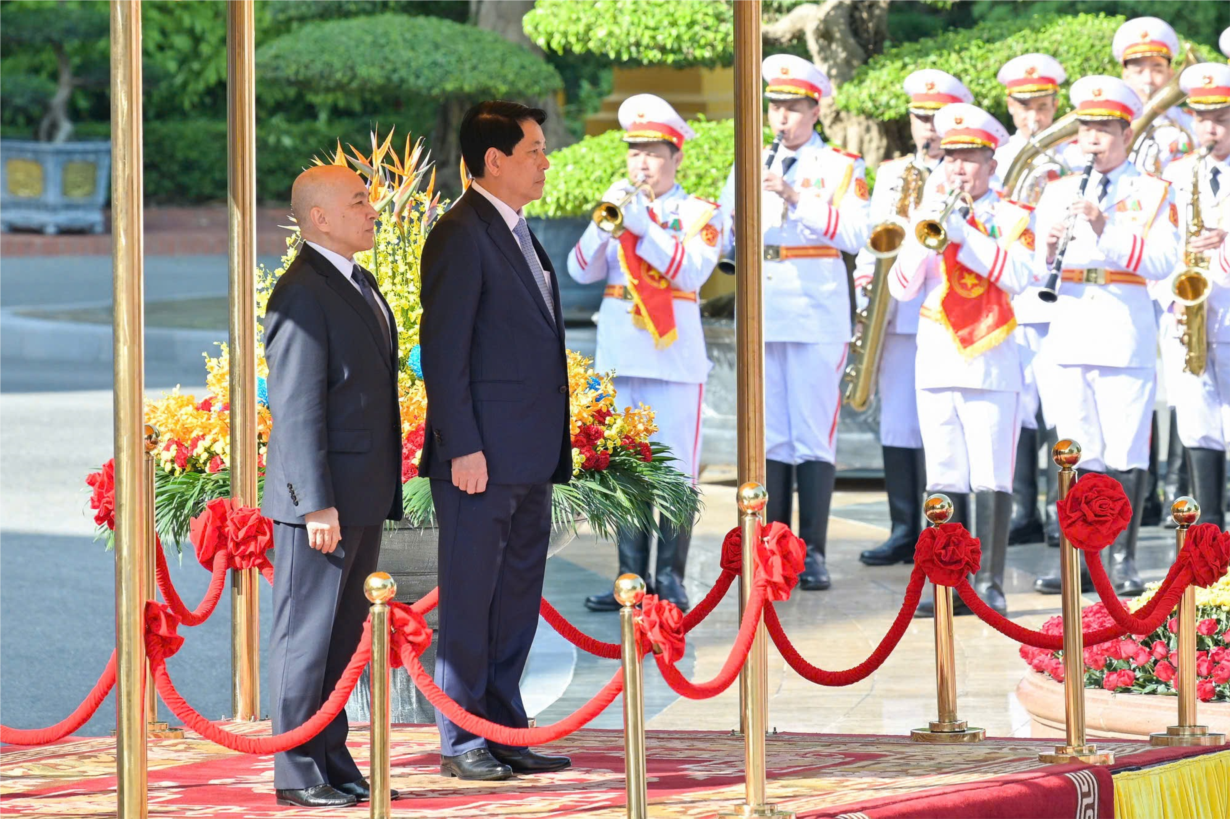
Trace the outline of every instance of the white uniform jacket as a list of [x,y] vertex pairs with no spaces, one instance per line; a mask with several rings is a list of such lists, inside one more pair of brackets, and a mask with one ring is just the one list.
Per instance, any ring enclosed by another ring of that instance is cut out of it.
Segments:
[[[691,299],[673,299],[677,338],[670,346],[659,350],[650,332],[633,324],[633,301],[609,295],[603,299],[598,318],[596,368],[601,371],[613,370],[620,376],[651,378],[693,384],[704,384],[711,365],[706,350],[697,293],[713,271],[719,258],[723,217],[717,204],[687,194],[678,185],[649,205],[651,222],[647,235],[639,238],[635,252],[669,281],[671,289],[692,295]],[[628,286],[619,256],[619,242],[590,223],[568,260],[568,270],[573,279],[583,284],[606,280],[609,286]]]
[[[919,325],[916,385],[918,389],[941,388],[965,388],[1010,391],[1019,391],[1023,385],[1018,346],[1011,334],[1016,321],[1008,321],[998,333],[1000,340],[987,350],[968,358],[959,349],[948,326],[944,323],[941,302],[949,290],[940,255],[926,249],[917,242],[911,229],[888,279],[891,294],[898,300],[907,301],[922,293],[924,298]],[[987,230],[987,235],[970,225],[956,255],[957,261],[980,278],[971,287],[996,287],[1010,295],[1022,292],[1032,279],[1031,256],[1019,241],[1030,220],[1029,211],[1001,200],[995,192],[989,191],[975,203],[974,216]],[[918,212],[925,215],[936,210],[940,194],[934,193],[925,198]]]
[[[820,134],[815,134],[794,152],[781,146],[769,171],[780,174],[790,158],[794,160],[783,177],[799,194],[798,204],[786,207],[783,199],[773,192],[761,191],[761,221],[766,255],[779,247],[784,258],[794,251],[805,255],[809,248],[830,254],[826,257],[799,257],[763,262],[764,341],[845,344],[851,337],[849,292],[846,270],[840,251],[855,254],[864,246],[868,233],[868,192],[862,158],[826,145]],[[720,200],[728,220],[734,220],[734,179],[732,171]],[[732,229],[727,232],[727,247],[737,240]]]
[[[1207,229],[1214,228],[1230,231],[1230,157],[1219,162],[1210,157],[1202,163],[1199,184],[1202,221]],[[1218,257],[1220,252],[1216,249],[1206,254],[1209,265],[1209,276],[1213,285],[1206,307],[1209,342],[1230,343],[1230,281],[1222,272]],[[1193,167],[1197,160],[1196,154],[1189,154],[1169,165],[1163,176],[1171,184],[1175,199],[1179,250],[1175,267],[1175,274],[1185,269],[1183,247],[1186,241],[1192,194]],[[1182,309],[1173,305],[1172,276],[1150,288],[1165,311]],[[1218,170],[1220,186],[1215,196],[1210,184],[1210,176],[1214,169]],[[1179,336],[1174,322],[1165,322],[1169,334],[1173,339]]]
[[[1076,219],[1063,262],[1064,271],[1109,271],[1113,274],[1127,273],[1151,281],[1170,276],[1177,258],[1176,227],[1169,217],[1173,197],[1168,184],[1158,177],[1143,174],[1126,161],[1109,173],[1110,182],[1100,207],[1108,220],[1099,239],[1085,219]],[[1062,281],[1053,311],[1046,349],[1055,364],[1109,367],[1155,368],[1157,357],[1157,325],[1153,302],[1144,283],[1110,283],[1102,284]],[[1039,282],[1047,279],[1046,238],[1053,224],[1065,220],[1079,188],[1080,177],[1073,174],[1048,185],[1036,210],[1036,233],[1035,271]],[[1103,174],[1093,171],[1086,189],[1086,198],[1096,202]]]

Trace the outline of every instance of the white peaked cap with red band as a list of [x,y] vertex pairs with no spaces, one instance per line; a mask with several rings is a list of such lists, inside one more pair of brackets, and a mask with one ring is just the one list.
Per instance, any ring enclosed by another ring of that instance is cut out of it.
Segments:
[[1104,75],[1091,75],[1078,80],[1070,87],[1069,96],[1076,110],[1076,119],[1087,121],[1102,121],[1120,119],[1130,123],[1142,114],[1143,104],[1133,89],[1121,79]]
[[1021,98],[1030,98],[1056,93],[1059,87],[1066,79],[1066,73],[1060,63],[1053,57],[1038,53],[1029,53],[1014,58],[1003,65],[997,75],[997,79],[1004,87],[1009,96]]
[[1004,126],[990,114],[977,106],[966,103],[956,103],[944,107],[935,115],[935,128],[941,139],[941,147],[951,150],[985,148],[995,150],[1008,141],[1009,135]]
[[1112,47],[1114,58],[1121,63],[1140,57],[1159,56],[1172,60],[1179,54],[1180,46],[1177,35],[1171,26],[1161,19],[1154,17],[1140,17],[1128,21],[1119,27],[1113,39]]
[[1230,106],[1230,65],[1219,63],[1202,63],[1186,68],[1180,76],[1180,89],[1188,95],[1186,104],[1193,109],[1199,111],[1210,111]]
[[948,73],[937,69],[922,69],[909,74],[904,81],[903,88],[910,97],[909,109],[911,113],[923,116],[934,115],[936,111],[949,104],[973,102],[973,95],[960,80]]
[[623,141],[630,143],[643,143],[664,141],[672,144],[681,149],[685,141],[695,138],[695,133],[669,103],[654,94],[636,94],[626,99],[619,108],[618,119],[625,133]]
[[767,86],[764,93],[765,98],[774,101],[784,101],[803,98],[819,101],[823,97],[832,96],[832,86],[826,75],[812,63],[796,55],[784,54],[775,54],[765,59],[762,64],[762,76]]
[[1228,28],[1222,32],[1219,39],[1219,48],[1223,55],[1230,58],[1230,28]]

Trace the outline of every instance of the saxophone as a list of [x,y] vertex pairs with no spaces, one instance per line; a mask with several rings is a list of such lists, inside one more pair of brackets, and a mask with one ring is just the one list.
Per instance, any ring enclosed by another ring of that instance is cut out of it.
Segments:
[[1192,183],[1187,215],[1188,219],[1184,252],[1184,268],[1173,278],[1172,293],[1175,303],[1184,308],[1176,316],[1181,342],[1185,348],[1185,371],[1198,376],[1204,373],[1207,365],[1207,328],[1206,305],[1211,289],[1208,274],[1209,260],[1206,253],[1191,250],[1191,242],[1204,231],[1199,182],[1201,167],[1212,148],[1206,146],[1200,150],[1193,163]]
[[910,213],[921,201],[926,181],[931,171],[922,163],[930,144],[924,144],[907,166],[894,189],[896,203],[893,214],[873,228],[868,239],[868,250],[876,259],[873,277],[862,289],[868,304],[856,314],[850,362],[843,376],[845,385],[842,401],[856,411],[864,411],[869,406],[875,390],[891,302],[887,284],[887,275],[906,236]]

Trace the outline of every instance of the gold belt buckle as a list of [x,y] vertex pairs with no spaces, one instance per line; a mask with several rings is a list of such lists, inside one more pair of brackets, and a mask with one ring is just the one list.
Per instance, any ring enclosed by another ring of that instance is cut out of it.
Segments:
[[763,257],[765,261],[780,261],[782,257],[782,249],[780,245],[764,245],[764,255]]
[[1106,285],[1106,272],[1104,268],[1093,268],[1084,270],[1084,284]]

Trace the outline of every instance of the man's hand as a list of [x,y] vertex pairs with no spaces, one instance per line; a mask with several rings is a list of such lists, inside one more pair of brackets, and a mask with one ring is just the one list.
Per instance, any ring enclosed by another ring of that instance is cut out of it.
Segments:
[[1208,252],[1217,250],[1223,242],[1227,234],[1226,230],[1218,228],[1208,228],[1202,233],[1190,241],[1190,250],[1198,252]]
[[341,539],[340,526],[337,509],[332,507],[304,514],[309,543],[312,548],[325,554],[330,554],[335,550]]
[[484,453],[480,451],[471,454],[451,459],[452,482],[455,486],[468,494],[479,494],[485,491],[488,479],[486,463]]
[[1070,212],[1078,217],[1084,217],[1089,223],[1095,235],[1100,237],[1106,224],[1106,216],[1097,205],[1085,199],[1078,199],[1072,204]]
[[763,180],[763,189],[767,191],[775,193],[792,206],[797,205],[799,198],[799,192],[787,183],[786,183],[783,176],[773,173],[766,173]]
[[1047,257],[1047,263],[1050,264],[1055,258],[1059,244],[1066,232],[1067,226],[1065,222],[1061,221],[1052,225],[1046,237]]
[[639,237],[644,237],[648,232],[651,220],[648,207],[642,194],[638,194],[629,201],[622,209],[623,217],[623,225],[626,230]]

